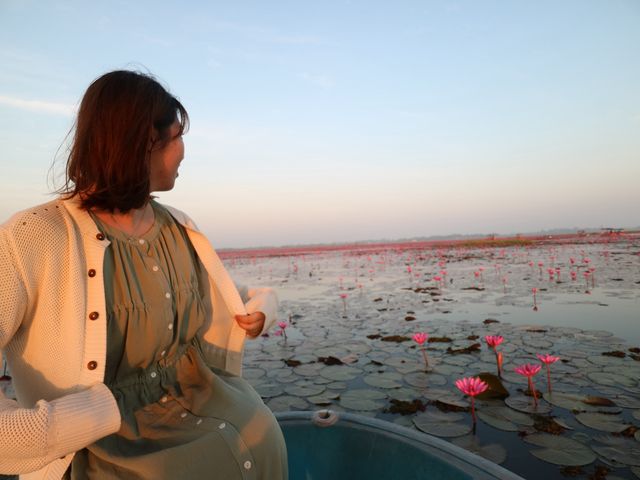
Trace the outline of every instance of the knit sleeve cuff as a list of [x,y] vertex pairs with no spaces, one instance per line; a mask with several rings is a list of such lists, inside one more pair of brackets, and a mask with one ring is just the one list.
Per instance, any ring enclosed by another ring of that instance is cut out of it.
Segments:
[[116,432],[120,429],[121,417],[116,400],[106,385],[100,383],[80,392],[64,396],[51,402],[52,414],[52,421],[51,448],[57,457],[82,449],[99,439]]
[[257,288],[248,290],[248,295],[250,299],[246,304],[247,313],[252,313],[258,311],[265,313],[265,322],[262,330],[258,336],[264,334],[273,326],[277,319],[278,299],[274,290],[270,288]]

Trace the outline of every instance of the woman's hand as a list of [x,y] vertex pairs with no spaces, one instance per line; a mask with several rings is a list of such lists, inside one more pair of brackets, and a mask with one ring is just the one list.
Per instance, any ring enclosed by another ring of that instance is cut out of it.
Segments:
[[264,313],[259,311],[251,314],[245,315],[236,315],[235,318],[239,326],[244,329],[249,337],[254,338],[258,336],[263,329],[266,317]]

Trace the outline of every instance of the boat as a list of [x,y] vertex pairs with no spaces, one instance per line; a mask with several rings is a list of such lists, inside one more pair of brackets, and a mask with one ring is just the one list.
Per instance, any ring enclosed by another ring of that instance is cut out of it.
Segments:
[[523,478],[490,461],[436,437],[389,422],[352,413],[337,413],[330,410],[315,411],[279,412],[275,414],[283,432],[288,451],[289,475],[290,480],[340,480],[344,479],[355,480],[425,480],[524,480]]

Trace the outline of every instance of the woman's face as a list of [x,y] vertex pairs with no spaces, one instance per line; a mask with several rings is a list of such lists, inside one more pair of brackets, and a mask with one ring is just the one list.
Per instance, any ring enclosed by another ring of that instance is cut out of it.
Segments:
[[173,189],[178,173],[178,168],[184,157],[184,144],[182,136],[176,136],[180,130],[180,123],[176,120],[169,130],[169,136],[170,140],[162,146],[154,148],[150,155],[150,192],[167,191]]

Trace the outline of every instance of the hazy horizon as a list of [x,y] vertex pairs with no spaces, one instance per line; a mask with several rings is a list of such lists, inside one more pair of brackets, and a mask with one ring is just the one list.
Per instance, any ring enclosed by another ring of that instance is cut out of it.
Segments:
[[5,166],[0,185],[0,222],[14,212],[49,200],[48,170],[57,152],[57,173],[62,170],[65,150],[59,148],[72,125],[75,108],[89,83],[104,72],[119,68],[137,68],[154,73],[189,110],[192,128],[185,138],[186,154],[174,191],[159,194],[159,200],[187,211],[218,248],[354,242],[365,239],[425,237],[480,232],[503,234],[578,227],[639,226],[640,174],[640,63],[636,50],[640,42],[640,2],[629,0],[611,2],[569,0],[565,2],[431,1],[409,0],[397,3],[329,0],[320,4],[289,2],[191,2],[185,6],[150,1],[96,3],[5,0],[0,5],[0,141]]

